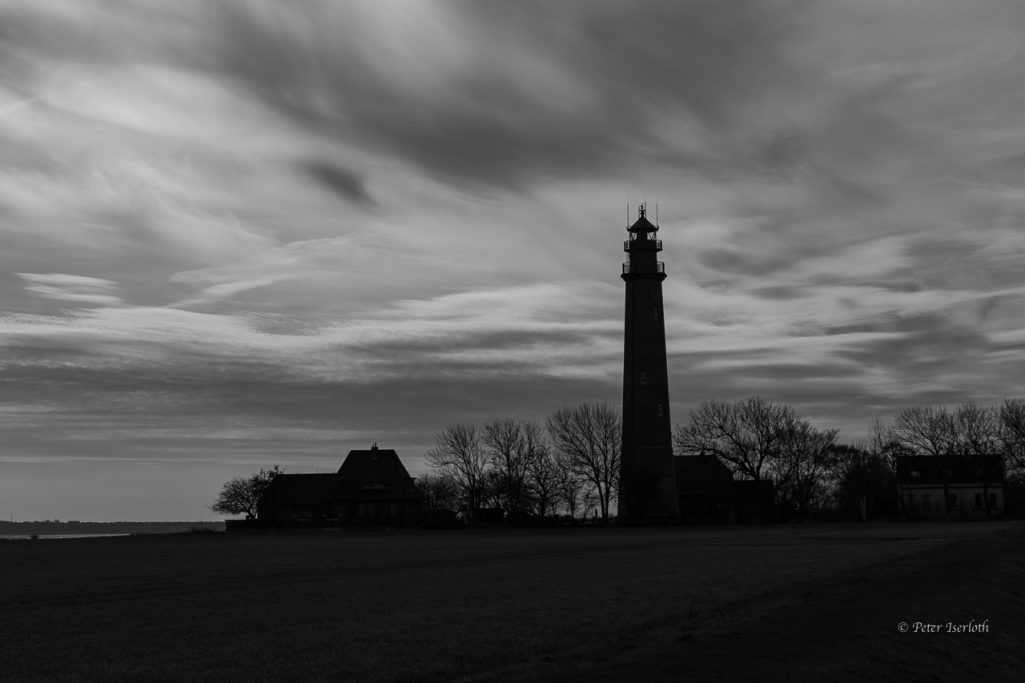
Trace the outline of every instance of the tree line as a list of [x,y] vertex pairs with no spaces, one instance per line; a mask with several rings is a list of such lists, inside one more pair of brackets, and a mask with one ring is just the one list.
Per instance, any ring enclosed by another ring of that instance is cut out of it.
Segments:
[[[779,517],[802,517],[821,512],[859,513],[863,518],[903,512],[897,492],[897,456],[918,455],[932,458],[942,476],[945,495],[957,462],[965,457],[999,455],[1006,468],[1008,482],[1015,487],[1025,484],[1025,400],[1008,398],[998,405],[985,406],[969,401],[953,406],[920,405],[898,408],[890,423],[875,419],[866,437],[850,443],[838,443],[836,429],[817,429],[787,405],[754,397],[735,402],[707,401],[691,412],[689,422],[674,429],[674,446],[678,455],[715,455],[730,467],[736,478],[771,481],[774,485],[776,510]],[[984,485],[993,473],[983,472]]]
[[471,520],[483,510],[499,508],[514,522],[565,515],[575,518],[580,514],[592,514],[607,522],[618,490],[622,425],[620,413],[605,403],[583,403],[577,406],[559,409],[540,422],[506,417],[490,420],[480,425],[461,423],[448,426],[437,434],[434,447],[425,454],[425,460],[435,471],[418,478],[418,485],[429,509],[461,509]]
[[[960,458],[998,454],[1004,465],[1008,487],[1025,495],[1025,399],[1009,399],[988,407],[969,401],[954,406],[918,405],[899,408],[889,423],[875,419],[865,438],[848,443],[839,443],[837,429],[815,427],[790,406],[756,396],[736,401],[708,401],[691,410],[687,423],[676,425],[672,434],[675,455],[715,456],[729,468],[735,479],[771,482],[776,519],[800,519],[816,514],[874,517],[900,514],[902,502],[897,495],[897,457],[910,455],[927,456],[934,462],[946,490]],[[606,403],[585,403],[560,409],[540,421],[503,417],[477,424],[460,423],[446,426],[424,458],[432,470],[416,481],[428,510],[460,510],[472,521],[485,510],[501,510],[506,519],[515,523],[535,519],[595,517],[606,523],[614,511],[619,482],[622,423],[619,412]],[[225,483],[212,509],[217,512],[255,517],[258,498],[281,469],[277,466],[248,477],[239,477]],[[987,472],[983,484],[994,483]]]
[[[889,424],[875,419],[865,438],[841,444],[837,429],[816,427],[789,405],[755,396],[736,401],[708,401],[691,410],[688,421],[673,429],[674,454],[682,456],[716,456],[730,469],[735,479],[772,482],[774,513],[777,520],[800,519],[816,514],[866,518],[902,514],[902,502],[897,494],[897,457],[905,454],[933,457],[946,486],[959,458],[995,454],[1002,456],[1011,486],[1025,487],[1025,401],[1011,398],[991,407],[968,402],[953,406],[918,405],[899,408]],[[591,510],[606,522],[617,496],[622,428],[619,412],[605,404],[585,404],[557,411],[541,422],[502,417],[479,425],[458,423],[442,430],[425,458],[434,471],[418,479],[428,507],[473,510],[501,508],[512,522],[561,514],[576,517],[581,510]]]

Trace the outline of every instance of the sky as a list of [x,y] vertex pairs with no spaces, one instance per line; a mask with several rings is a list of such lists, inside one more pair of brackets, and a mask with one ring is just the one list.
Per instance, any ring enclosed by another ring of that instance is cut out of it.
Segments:
[[584,401],[622,402],[623,238],[640,202],[657,205],[668,280],[664,281],[672,422],[681,424],[700,402],[759,396],[790,404],[803,416],[851,441],[903,405],[993,401],[1020,396],[1025,377],[1025,42],[1025,5],[1017,0],[615,1],[594,0],[277,2],[0,0],[0,519],[201,520],[225,480],[277,463],[289,472],[334,471],[350,448],[395,447],[413,476],[426,471],[422,456],[445,425],[510,416],[533,419]]

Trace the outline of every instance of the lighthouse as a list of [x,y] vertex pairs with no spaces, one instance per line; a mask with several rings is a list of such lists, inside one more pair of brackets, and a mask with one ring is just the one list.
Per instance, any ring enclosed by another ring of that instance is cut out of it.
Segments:
[[663,244],[657,237],[658,227],[647,219],[645,205],[640,205],[636,222],[628,228],[629,239],[623,243],[629,259],[623,263],[621,277],[626,282],[622,446],[618,520],[628,524],[670,524],[678,518],[678,505],[672,448],[662,282],[666,277],[664,263],[657,258]]

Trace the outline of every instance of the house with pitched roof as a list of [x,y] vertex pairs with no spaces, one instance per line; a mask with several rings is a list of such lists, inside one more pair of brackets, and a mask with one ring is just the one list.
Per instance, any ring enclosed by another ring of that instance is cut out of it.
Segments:
[[351,450],[337,472],[316,474],[282,474],[275,477],[258,502],[258,520],[262,525],[285,527],[411,527],[420,525],[421,494],[396,453],[393,449],[379,449],[376,444],[370,450]]
[[711,455],[675,456],[674,461],[679,511],[682,523],[744,523],[769,521],[772,517],[773,487],[771,482],[763,481],[735,480],[732,472],[718,457]]
[[1001,516],[1004,510],[1005,498],[1005,468],[1003,454],[992,453],[977,455],[939,455],[897,456],[896,463],[899,493],[902,505],[911,518],[925,518],[955,516],[967,518]]

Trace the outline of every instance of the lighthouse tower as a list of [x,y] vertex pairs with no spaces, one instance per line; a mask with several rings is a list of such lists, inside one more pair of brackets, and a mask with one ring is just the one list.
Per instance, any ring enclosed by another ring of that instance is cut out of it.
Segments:
[[622,277],[626,285],[625,314],[625,343],[622,447],[618,519],[629,524],[647,524],[670,523],[678,517],[675,469],[672,451],[662,283],[666,276],[663,262],[657,259],[663,245],[657,237],[658,227],[646,219],[646,208],[641,204],[638,219],[628,229],[629,239],[623,243],[629,260],[623,263]]

